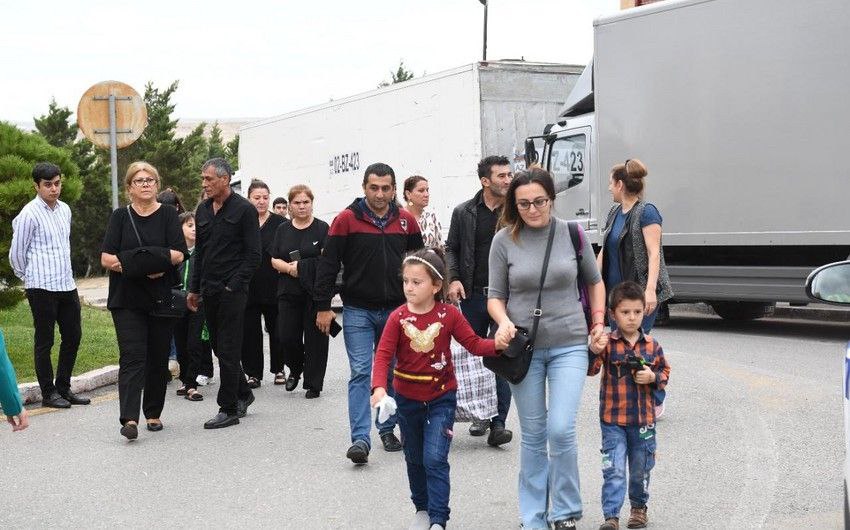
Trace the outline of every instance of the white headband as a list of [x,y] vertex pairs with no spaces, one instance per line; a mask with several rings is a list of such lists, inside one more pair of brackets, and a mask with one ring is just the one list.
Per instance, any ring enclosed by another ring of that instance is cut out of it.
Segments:
[[431,263],[424,259],[420,257],[416,256],[408,256],[404,258],[403,263],[406,263],[410,261],[416,261],[424,264],[430,268],[437,276],[440,280],[444,279],[442,275]]

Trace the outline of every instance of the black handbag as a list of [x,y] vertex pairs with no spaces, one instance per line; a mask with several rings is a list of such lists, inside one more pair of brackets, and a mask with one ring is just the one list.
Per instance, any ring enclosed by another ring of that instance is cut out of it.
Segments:
[[154,302],[154,307],[149,313],[150,316],[173,318],[182,318],[188,313],[187,298],[187,293],[181,289],[171,288],[170,292],[166,293],[160,298],[155,297]]
[[[170,318],[182,318],[188,313],[187,298],[187,293],[181,289],[172,288],[167,291],[163,290],[159,293],[151,293],[154,304],[153,308],[147,313],[151,316]],[[140,246],[144,246],[141,239],[130,210],[130,205],[127,206],[129,220]]]
[[533,312],[533,318],[531,332],[523,327],[516,327],[516,333],[506,349],[497,357],[483,357],[484,366],[512,384],[519,384],[526,376],[532,359],[535,339],[542,311],[541,307],[542,297],[542,292],[545,280],[554,237],[556,220],[552,218],[550,222],[550,228],[545,255],[543,263],[536,307]]

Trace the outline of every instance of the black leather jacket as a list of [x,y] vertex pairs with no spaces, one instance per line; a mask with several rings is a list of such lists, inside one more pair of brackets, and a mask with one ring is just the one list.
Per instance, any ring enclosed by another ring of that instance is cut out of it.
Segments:
[[483,188],[473,198],[458,205],[453,211],[448,235],[445,250],[449,281],[460,280],[466,293],[471,293],[475,263],[475,236],[477,225],[477,205],[483,193]]

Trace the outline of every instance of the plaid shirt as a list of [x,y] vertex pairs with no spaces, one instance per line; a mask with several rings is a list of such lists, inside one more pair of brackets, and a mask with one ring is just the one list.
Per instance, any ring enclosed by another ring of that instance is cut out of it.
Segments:
[[[670,367],[665,358],[661,347],[652,337],[641,332],[635,344],[629,344],[620,334],[618,330],[611,334],[607,348],[598,355],[591,353],[591,359],[588,369],[588,375],[596,375],[604,367],[600,389],[600,402],[599,413],[601,422],[623,426],[643,426],[655,423],[653,389],[664,389],[668,380]],[[656,379],[654,384],[638,385],[633,379],[632,370],[627,367],[626,360],[629,355],[642,358],[655,374]]]

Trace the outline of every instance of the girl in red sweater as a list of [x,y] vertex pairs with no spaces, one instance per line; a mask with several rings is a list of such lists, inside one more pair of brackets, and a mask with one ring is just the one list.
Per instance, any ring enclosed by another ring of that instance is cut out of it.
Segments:
[[412,499],[416,512],[411,529],[436,530],[445,528],[450,513],[449,504],[450,488],[448,454],[453,434],[457,384],[451,357],[450,344],[452,336],[474,355],[493,356],[507,345],[478,337],[457,307],[442,302],[447,284],[444,260],[432,249],[423,249],[408,255],[402,262],[403,288],[407,303],[394,310],[387,319],[376,353],[372,376],[372,406],[376,405],[386,394],[384,386],[394,357],[393,383]]

